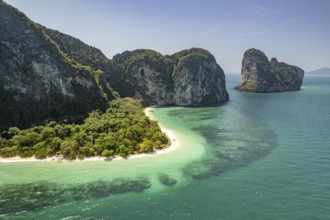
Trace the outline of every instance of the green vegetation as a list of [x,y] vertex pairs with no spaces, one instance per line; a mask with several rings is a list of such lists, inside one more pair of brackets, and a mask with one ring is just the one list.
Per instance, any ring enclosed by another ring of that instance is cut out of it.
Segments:
[[[171,77],[174,65],[174,61],[167,56],[164,56],[156,51],[144,49],[137,50],[131,51],[126,51],[113,57],[112,64],[114,71],[109,74],[109,83],[112,88],[118,92],[123,97],[134,97],[137,92],[141,94],[146,102],[153,105],[154,101],[148,102],[153,99],[149,97],[145,94],[148,90],[147,85],[143,86],[139,85],[139,83],[135,82],[138,79],[144,80],[146,82],[150,80],[154,77],[165,86],[166,90],[169,92],[173,91],[173,81]],[[154,76],[145,75],[145,67],[152,70]]]
[[[7,86],[0,86],[0,132],[12,126],[16,126],[22,129],[49,118],[56,118],[64,116],[76,116],[85,115],[96,108],[105,111],[107,107],[107,102],[120,95],[107,83],[105,75],[109,73],[105,70],[109,65],[109,60],[97,49],[89,46],[77,39],[46,28],[32,21],[21,12],[9,5],[3,2],[1,8],[5,12],[10,16],[10,22],[6,22],[0,41],[18,42],[23,45],[24,50],[13,50],[6,47],[2,47],[1,52],[1,66],[4,66],[5,80],[0,83],[4,85],[10,83],[10,79],[15,78],[15,85],[20,85],[24,88],[27,88],[25,93],[21,93],[15,89],[5,89]],[[64,80],[64,86],[69,90],[71,95],[66,95],[61,88],[57,80],[50,81],[48,77],[37,74],[37,68],[33,67],[34,63],[41,66],[50,66],[52,70],[48,70],[50,76],[54,69],[61,73],[55,77]],[[19,56],[24,56],[24,62],[8,62],[5,60],[14,60]],[[25,37],[24,32],[30,33]]]
[[187,56],[194,55],[208,59],[208,58],[214,56],[211,53],[206,50],[199,48],[192,48],[190,49],[186,49],[172,55],[175,59],[179,60]]
[[242,86],[246,91],[253,91],[256,87],[255,83],[252,81],[247,81],[243,83]]
[[138,49],[140,50],[128,51],[127,51],[121,54],[116,55],[113,59],[113,63],[114,65],[118,65],[118,69],[123,73],[120,73],[126,76],[131,74],[133,68],[139,63],[144,63],[146,64],[155,70],[162,73],[168,73],[169,77],[174,65],[173,60],[166,56],[164,56],[158,52],[152,50],[146,49]]
[[199,67],[197,64],[199,59],[214,59],[213,55],[209,52],[203,49],[199,48],[193,48],[189,49],[186,49],[174,54],[171,56],[175,63],[174,69],[172,73],[172,77],[174,77],[177,72],[185,65],[189,65],[189,66],[193,71],[191,72],[197,72]]
[[132,52],[132,56],[127,60],[123,63],[126,69],[124,74],[128,74],[131,72],[132,68],[138,61],[142,61],[153,67],[154,69],[159,70],[162,72],[169,72],[168,68],[167,67],[171,65],[172,65],[172,60],[168,59],[161,54],[155,51],[151,50],[137,50]]
[[[0,90],[0,132],[14,126],[23,129],[48,118],[57,118],[67,116],[77,117],[88,114],[92,110],[99,109],[104,112],[109,101],[121,97],[136,97],[143,98],[145,104],[176,104],[173,100],[176,82],[182,78],[187,71],[193,76],[199,74],[199,68],[208,68],[208,61],[215,62],[214,57],[206,50],[195,48],[182,51],[173,55],[164,55],[152,50],[142,50],[128,51],[114,56],[112,60],[108,59],[101,51],[84,43],[78,39],[55,30],[49,29],[32,21],[25,15],[6,3],[2,2],[0,20],[3,24],[0,40],[5,43],[1,49],[0,59],[2,74]],[[187,69],[183,74],[173,78],[176,68],[180,70]],[[6,154],[11,155],[18,151],[10,148]],[[204,99],[206,105],[208,100],[213,100],[215,96],[210,96]],[[111,155],[112,151],[105,151],[103,155]],[[144,144],[143,148],[150,149],[150,144]],[[34,152],[28,150],[27,156]],[[10,146],[17,146],[9,141]],[[39,154],[43,155],[44,151]]]
[[39,159],[54,156],[63,156],[63,158],[71,160],[77,158],[81,159],[92,156],[101,156],[109,158],[118,155],[125,157],[131,154],[150,152],[155,150],[164,148],[171,143],[160,129],[155,121],[151,121],[143,112],[141,101],[128,98],[114,100],[109,103],[109,107],[104,114],[98,110],[91,112],[82,124],[77,124],[63,120],[59,122],[54,121],[50,121],[41,126],[36,126],[23,130],[13,127],[1,133],[0,138],[0,157],[11,157],[17,155],[21,157],[29,157],[34,156]]
[[61,33],[61,32],[44,27],[40,25],[40,27],[58,46],[59,50],[66,54],[70,58],[81,65],[81,66],[85,66],[93,68],[94,70],[101,69],[103,70],[108,68],[110,62],[104,54],[100,50],[93,47],[89,46],[78,39],[69,35]]

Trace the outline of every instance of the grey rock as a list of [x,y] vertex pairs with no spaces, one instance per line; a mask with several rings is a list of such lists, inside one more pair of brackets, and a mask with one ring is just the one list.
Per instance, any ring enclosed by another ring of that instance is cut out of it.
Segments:
[[217,104],[228,100],[228,94],[225,87],[225,76],[222,69],[216,62],[212,54],[205,50],[197,48],[185,50],[169,56],[164,56],[157,52],[150,50],[145,50],[127,51],[122,54],[114,55],[113,62],[116,67],[117,71],[115,71],[116,76],[113,81],[119,81],[116,84],[121,86],[112,85],[121,94],[138,98],[144,98],[148,104],[163,105],[201,106]]
[[265,54],[261,51],[256,49],[248,49],[244,54],[242,62],[242,70],[241,72],[243,83],[235,87],[236,90],[246,92],[257,92],[261,93],[272,92],[279,92],[300,90],[303,80],[304,75],[304,71],[298,67],[293,66],[287,64],[283,62],[278,62],[276,58],[272,58],[269,62]]
[[97,108],[101,108],[105,106],[106,102],[91,72],[71,65],[58,47],[44,31],[37,25],[16,9],[10,6],[4,2],[0,2],[0,96],[0,128],[8,126],[23,126],[47,118],[71,115],[83,114]]

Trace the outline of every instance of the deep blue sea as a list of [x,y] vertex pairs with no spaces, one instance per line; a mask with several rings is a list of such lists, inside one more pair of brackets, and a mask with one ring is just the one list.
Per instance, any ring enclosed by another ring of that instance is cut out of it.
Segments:
[[330,76],[314,76],[306,75],[301,91],[266,94],[240,93],[231,89],[241,81],[241,75],[227,74],[226,78],[230,101],[223,105],[215,107],[195,108],[171,107],[154,109],[153,116],[162,126],[172,130],[180,144],[178,149],[167,154],[151,157],[105,162],[40,162],[0,163],[0,219],[165,219],[248,219],[259,220],[272,219],[291,220],[330,219]]

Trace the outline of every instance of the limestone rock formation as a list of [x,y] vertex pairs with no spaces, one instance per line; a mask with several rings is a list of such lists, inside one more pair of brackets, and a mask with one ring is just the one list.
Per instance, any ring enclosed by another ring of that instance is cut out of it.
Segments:
[[303,81],[304,71],[298,67],[292,66],[282,62],[278,62],[276,58],[272,58],[270,62],[266,56],[262,51],[255,49],[248,49],[244,54],[242,62],[242,69],[241,73],[243,81],[242,84],[235,87],[236,90],[246,92],[257,92],[261,93],[272,92],[279,92],[299,90]]
[[62,52],[66,54],[71,58],[82,65],[89,66],[96,70],[101,69],[105,70],[110,68],[110,61],[102,52],[102,51],[94,47],[88,45],[76,38],[69,35],[64,34],[56,30],[53,30],[43,26],[39,25],[42,29],[59,47]]
[[173,84],[171,76],[174,64],[172,60],[165,57],[156,51],[148,50],[136,50],[134,51],[127,51],[121,54],[118,54],[113,57],[112,62],[114,69],[109,78],[111,84],[116,91],[118,91],[121,96],[126,97],[143,98],[148,104],[165,105],[172,104],[173,90]]
[[205,50],[197,48],[192,48],[174,54],[170,56],[164,56],[157,52],[150,50],[145,50],[127,51],[121,54],[115,55],[112,61],[115,67],[114,75],[116,75],[113,81],[118,82],[112,85],[119,93],[128,96],[139,98],[144,98],[148,104],[165,105],[198,106],[217,104],[228,100],[228,94],[225,87],[225,77],[222,69],[216,62],[212,54]]
[[96,109],[105,110],[107,102],[116,97],[127,97],[144,98],[145,104],[194,106],[211,105],[228,100],[228,94],[225,87],[225,77],[223,71],[209,52],[202,49],[195,48],[179,52],[170,56],[164,56],[157,52],[150,50],[142,50],[128,51],[114,56],[112,60],[108,59],[99,49],[87,45],[78,39],[35,23],[16,9],[0,0],[0,131],[11,126],[25,127],[48,118],[56,118],[64,116],[80,116]]
[[212,54],[205,50],[193,48],[195,49],[185,50],[173,55],[176,64],[172,75],[174,83],[174,104],[179,105],[205,105],[216,104],[220,102],[227,101],[229,97],[225,85],[225,76],[223,71],[220,66],[216,62]]
[[53,117],[53,118],[65,115],[72,115],[83,114],[97,108],[101,108],[106,106],[106,101],[91,71],[83,66],[74,65],[69,57],[61,51],[57,44],[36,24],[30,20],[22,13],[4,2],[0,2],[0,97],[0,129],[9,126],[24,126],[37,121]]

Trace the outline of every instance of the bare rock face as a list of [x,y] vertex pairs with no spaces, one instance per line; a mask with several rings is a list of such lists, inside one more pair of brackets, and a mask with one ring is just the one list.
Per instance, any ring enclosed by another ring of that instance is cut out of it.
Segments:
[[1,127],[12,126],[21,126],[47,118],[81,114],[88,112],[96,108],[100,108],[106,104],[106,102],[91,72],[83,68],[79,68],[71,64],[69,58],[64,56],[60,49],[44,31],[36,24],[27,18],[23,13],[1,1],[0,4],[0,65],[0,123]]
[[114,68],[113,74],[110,77],[110,82],[114,89],[119,92],[122,96],[126,97],[143,98],[148,104],[165,105],[169,104],[173,98],[173,87],[171,74],[173,69],[173,61],[157,52],[152,50],[141,50],[127,51],[113,57],[112,61]]
[[220,102],[227,101],[229,97],[225,85],[225,76],[223,71],[219,65],[216,62],[212,54],[205,50],[193,48],[195,49],[185,50],[173,55],[176,61],[176,65],[173,73],[174,89],[174,98],[173,102],[177,105],[206,105],[215,104]]
[[130,52],[128,51],[117,55],[113,58],[113,62],[116,68],[114,80],[119,82],[112,86],[121,94],[138,98],[143,98],[148,104],[165,105],[196,106],[200,106],[216,104],[228,100],[228,94],[225,87],[225,77],[223,71],[209,52],[202,49],[192,48],[194,49],[185,50],[170,56],[164,56],[152,50],[138,50]]
[[236,90],[244,92],[258,92],[262,93],[271,92],[279,92],[299,90],[303,81],[304,71],[298,67],[292,66],[282,62],[279,62],[273,57],[269,63],[267,56],[261,51],[256,49],[248,49],[244,54],[242,62],[242,69],[241,73],[243,81],[242,84],[235,87]]

